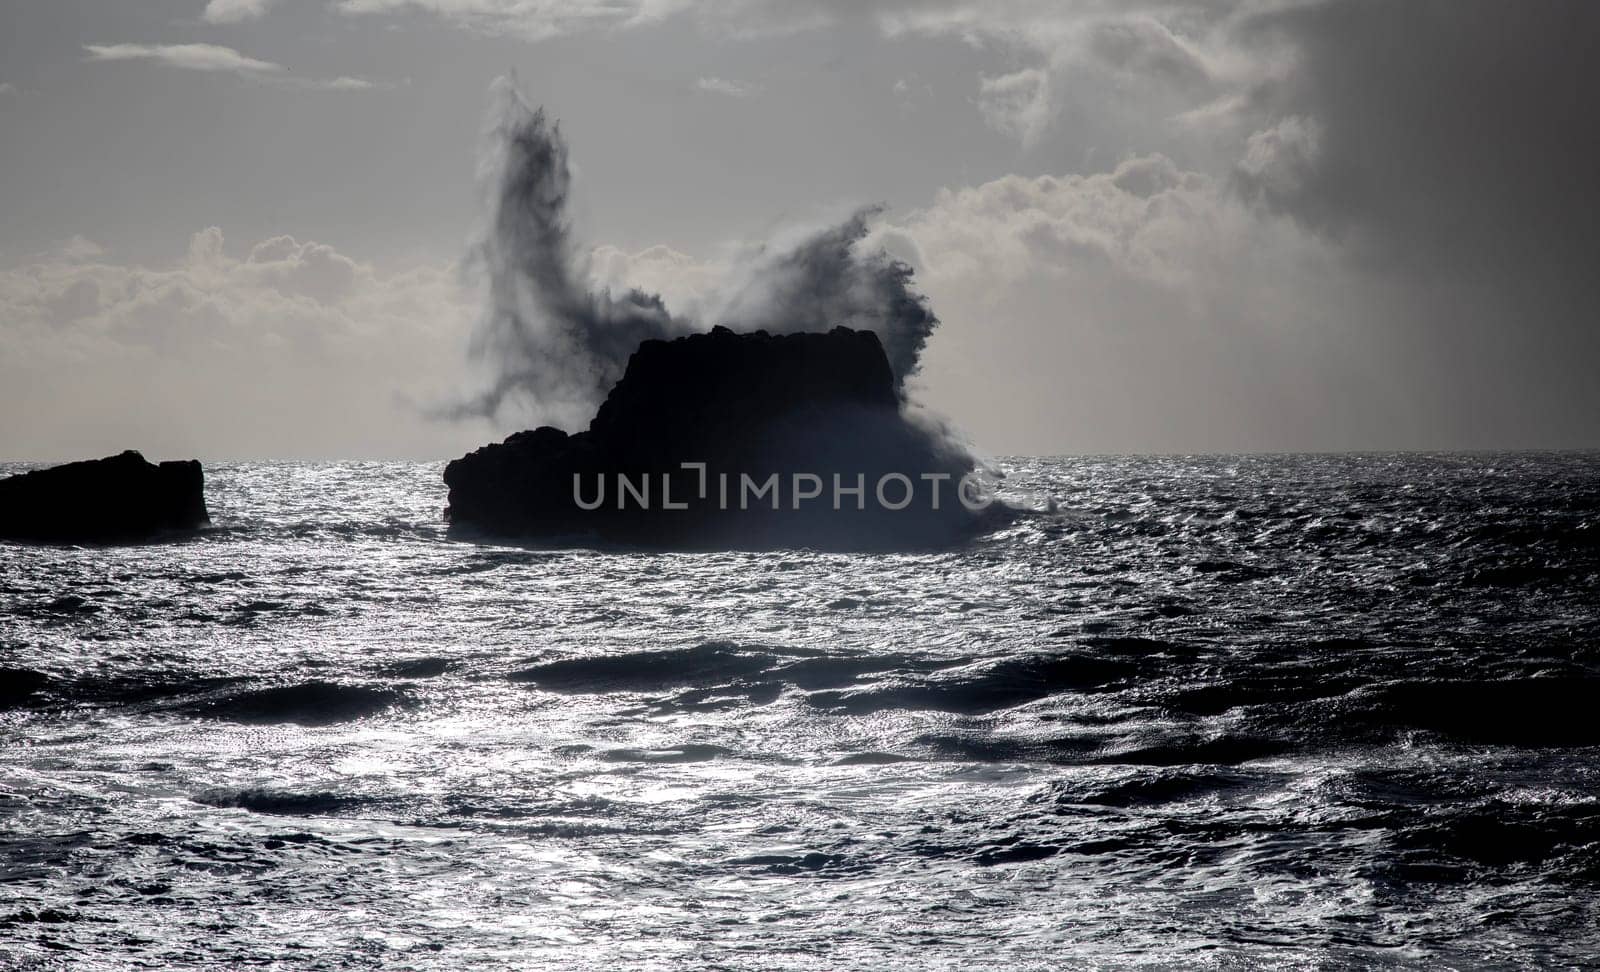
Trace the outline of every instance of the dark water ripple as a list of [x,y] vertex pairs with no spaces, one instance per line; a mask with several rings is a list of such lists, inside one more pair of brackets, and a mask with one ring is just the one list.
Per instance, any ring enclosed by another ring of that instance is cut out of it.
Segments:
[[1600,719],[1594,718],[1600,668],[1600,456],[1491,455],[1012,460],[1009,489],[1051,493],[1057,504],[963,550],[912,556],[658,554],[481,546],[446,535],[437,465],[260,463],[210,469],[214,529],[174,545],[0,548],[0,967],[217,968],[253,963],[312,968],[919,967],[1582,967],[1600,953]]

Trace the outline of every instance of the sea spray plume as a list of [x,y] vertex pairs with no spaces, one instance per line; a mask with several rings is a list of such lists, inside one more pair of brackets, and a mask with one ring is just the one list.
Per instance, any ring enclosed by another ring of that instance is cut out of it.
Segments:
[[767,244],[757,248],[734,275],[735,281],[714,304],[712,319],[740,330],[824,331],[839,325],[876,332],[883,345],[902,395],[905,380],[917,372],[926,342],[939,321],[929,307],[926,298],[912,290],[913,268],[880,250],[863,252],[863,243],[883,206],[870,206],[859,209],[843,222],[811,234],[789,249]]
[[494,81],[479,178],[487,200],[484,233],[469,255],[468,266],[484,275],[487,303],[471,343],[471,354],[494,371],[488,387],[469,401],[441,410],[447,418],[496,418],[510,403],[541,420],[571,429],[583,426],[643,340],[675,337],[722,323],[738,331],[826,331],[839,325],[875,332],[884,346],[900,395],[906,379],[918,371],[920,355],[938,320],[923,297],[912,290],[912,267],[864,244],[881,206],[862,207],[841,223],[803,235],[789,244],[767,243],[750,249],[694,318],[672,315],[659,296],[634,288],[620,294],[590,287],[587,261],[573,239],[567,212],[571,183],[567,145],[557,125],[528,103],[510,77]]
[[450,411],[457,417],[495,417],[511,399],[548,420],[579,426],[622,371],[630,354],[646,339],[672,337],[694,329],[686,322],[674,319],[658,296],[635,289],[618,296],[586,287],[566,213],[571,183],[567,145],[557,125],[527,103],[510,77],[495,80],[479,177],[487,196],[488,217],[483,236],[473,249],[470,264],[486,276],[488,302],[471,345],[472,356],[489,363],[495,372],[490,386],[475,399]]

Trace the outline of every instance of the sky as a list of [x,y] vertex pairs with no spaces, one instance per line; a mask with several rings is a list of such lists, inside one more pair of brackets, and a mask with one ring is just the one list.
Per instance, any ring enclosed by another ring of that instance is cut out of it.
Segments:
[[905,262],[939,322],[907,387],[917,405],[944,416],[988,455],[1600,447],[1600,114],[1594,111],[1600,4],[1578,0],[817,0],[0,0],[0,458],[58,460],[139,448],[153,458],[444,458],[556,416],[532,403],[485,418],[452,412],[494,365],[469,353],[485,315],[487,285],[473,260],[492,212],[484,174],[495,79],[503,75],[558,122],[571,151],[571,231],[593,285],[657,291],[670,307],[740,306],[720,299],[754,253],[881,204],[860,246]]

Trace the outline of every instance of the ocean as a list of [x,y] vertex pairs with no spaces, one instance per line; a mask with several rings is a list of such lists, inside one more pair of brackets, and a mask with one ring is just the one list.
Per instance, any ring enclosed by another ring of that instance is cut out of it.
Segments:
[[959,549],[920,554],[688,553],[526,546],[451,537],[440,463],[221,463],[206,467],[212,528],[170,542],[104,547],[0,545],[0,967],[13,968],[853,968],[1509,968],[1589,965],[1600,955],[1600,453],[1002,459],[1009,491],[1055,498]]

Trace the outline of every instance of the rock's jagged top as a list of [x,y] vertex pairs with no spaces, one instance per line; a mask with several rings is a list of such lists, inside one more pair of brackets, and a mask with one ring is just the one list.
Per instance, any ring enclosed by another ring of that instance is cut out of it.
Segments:
[[[643,341],[590,424],[589,433],[601,439],[655,432],[682,442],[685,436],[720,442],[743,426],[772,420],[784,415],[844,404],[866,408],[894,408],[898,405],[893,376],[877,336],[869,331],[854,331],[841,327],[830,332],[770,335],[763,331],[742,335],[721,326],[710,332],[668,341]],[[727,406],[736,403],[742,407],[736,415]]]
[[[972,460],[902,417],[893,374],[876,335],[840,327],[825,333],[738,333],[720,327],[708,333],[641,344],[586,431],[571,435],[549,426],[517,434],[452,462],[446,469],[452,523],[498,534],[537,535],[594,534],[613,541],[699,548],[799,547],[870,548],[938,545],[970,531],[975,518],[956,502],[953,482],[972,469]],[[872,490],[881,476],[901,473],[923,488],[925,494],[904,510],[879,508]],[[742,476],[760,484],[775,473],[781,478],[780,509],[773,510],[768,496],[740,505]],[[834,474],[848,487],[863,478],[867,510],[855,509],[853,495],[839,511],[831,504]],[[791,486],[795,474],[815,475],[824,485],[823,496],[794,507]],[[939,509],[931,509],[923,474],[947,476]],[[648,501],[620,497],[619,473],[651,490]],[[592,502],[603,488],[601,506],[583,510],[574,496],[575,474],[584,500]],[[705,463],[705,484],[697,471],[681,469],[682,463]],[[668,509],[665,492],[688,509]],[[726,500],[718,476],[728,476]]]
[[130,450],[114,456],[44,468],[0,479],[0,537],[18,540],[88,542],[146,539],[163,531],[193,529],[210,522],[204,499],[203,470],[196,460],[150,463],[137,451]]

